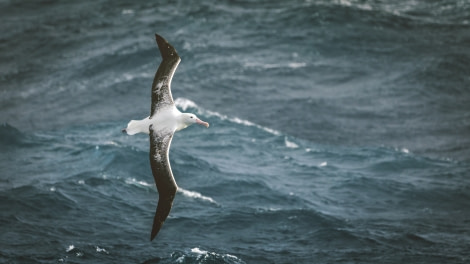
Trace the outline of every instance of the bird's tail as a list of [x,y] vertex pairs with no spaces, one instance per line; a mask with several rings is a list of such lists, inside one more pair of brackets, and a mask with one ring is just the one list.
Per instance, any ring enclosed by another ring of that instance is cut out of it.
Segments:
[[147,118],[143,120],[132,120],[128,123],[127,128],[123,129],[122,131],[123,133],[127,133],[129,135],[133,135],[139,133],[149,133],[149,129],[148,118]]

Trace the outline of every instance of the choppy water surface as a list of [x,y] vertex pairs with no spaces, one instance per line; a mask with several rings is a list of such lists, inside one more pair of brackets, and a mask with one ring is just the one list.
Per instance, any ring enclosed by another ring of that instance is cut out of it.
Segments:
[[[0,1],[0,81],[0,262],[11,263],[401,263],[468,263],[470,248],[470,88],[470,1],[406,1],[395,4],[370,1],[206,1],[202,3],[99,1],[87,3],[64,1]],[[180,188],[169,217],[155,241],[148,241],[158,195],[148,163],[148,139],[146,135],[127,136],[120,132],[130,119],[144,118],[150,111],[150,86],[160,58],[153,34],[160,33],[173,44],[183,59],[173,79],[173,94],[180,109],[192,112],[211,123],[210,129],[191,127],[174,135],[170,156],[173,172]]]

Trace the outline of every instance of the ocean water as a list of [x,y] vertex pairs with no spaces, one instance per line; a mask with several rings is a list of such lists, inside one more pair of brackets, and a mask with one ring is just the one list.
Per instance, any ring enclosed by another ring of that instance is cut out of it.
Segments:
[[[202,1],[194,4],[183,1],[0,1],[0,263],[470,263],[470,1],[436,1],[413,0],[392,2],[374,0],[304,1]],[[172,91],[179,109],[194,113],[211,124],[209,129],[193,126],[175,134],[169,156],[179,189],[168,220],[154,241],[148,241],[158,196],[148,161],[148,135],[127,136],[120,132],[130,119],[146,118],[150,111],[150,85],[161,58],[153,36],[158,32],[177,48],[182,60],[174,77]]]

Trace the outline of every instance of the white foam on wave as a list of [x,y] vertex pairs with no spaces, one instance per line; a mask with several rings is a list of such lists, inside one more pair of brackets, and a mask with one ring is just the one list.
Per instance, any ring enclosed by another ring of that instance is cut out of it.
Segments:
[[72,251],[75,247],[74,245],[69,245],[69,246],[66,250],[66,252],[68,252]]
[[240,124],[247,126],[253,126],[263,130],[271,134],[275,135],[279,135],[281,134],[279,131],[266,127],[256,124],[247,120],[244,120],[236,117],[234,118],[229,118],[225,116],[227,120],[228,120],[235,123]]
[[194,108],[198,109],[199,108],[196,103],[188,99],[184,98],[178,98],[174,101],[175,103],[175,105],[179,107],[184,111],[185,111],[189,108]]
[[112,84],[120,83],[125,82],[131,81],[135,79],[142,78],[147,79],[153,77],[153,75],[145,72],[141,72],[137,73],[125,73],[119,76],[114,79]]
[[305,67],[308,65],[304,62],[291,62],[282,64],[280,63],[262,63],[252,62],[248,62],[244,64],[244,67],[251,68],[273,69],[280,68],[288,68],[295,69]]
[[205,251],[200,249],[196,247],[197,248],[192,248],[191,251],[192,253],[201,254],[207,254],[208,252],[209,251]]
[[294,149],[299,148],[299,145],[294,142],[290,141],[289,141],[287,137],[285,137],[285,146],[288,148],[290,148]]
[[121,12],[122,15],[130,15],[134,14],[135,11],[132,9],[123,9]]
[[229,117],[226,115],[221,114],[217,112],[201,109],[197,104],[190,100],[185,98],[177,98],[175,101],[176,106],[180,107],[183,111],[185,111],[190,108],[194,108],[196,109],[203,114],[210,117],[213,116],[218,118],[224,121],[226,120],[234,123],[243,125],[248,126],[252,126],[258,128],[267,132],[274,135],[282,135],[279,131],[266,127],[256,124],[250,121],[241,119],[237,117]]
[[[233,262],[238,263],[245,263],[245,262],[233,255],[229,254],[220,254],[213,252],[209,252],[205,250],[203,250],[197,247],[191,249],[191,253],[196,254],[197,256],[197,260],[202,260],[201,262],[205,263],[204,260],[206,258],[220,257],[223,259],[228,260],[228,258],[231,264]],[[182,263],[186,260],[184,256],[177,260],[177,262]]]
[[373,10],[372,6],[368,4],[361,3],[357,1],[345,0],[338,0],[333,2],[337,2],[335,3],[338,4],[338,5],[350,7],[353,6],[359,9],[366,10],[368,11]]
[[190,198],[197,199],[210,202],[210,203],[217,204],[217,202],[213,199],[211,197],[205,196],[200,193],[194,191],[190,191],[182,188],[180,187],[178,187],[178,192],[180,192],[185,196]]
[[398,152],[402,152],[403,153],[408,154],[410,153],[409,149],[402,147],[404,148],[400,148],[396,147],[393,149]]
[[154,184],[150,184],[144,181],[139,181],[134,178],[129,178],[125,180],[126,185],[127,184],[141,186],[149,187],[153,185]]
[[95,247],[96,251],[96,252],[109,254],[109,253],[105,248],[101,248],[98,246]]
[[290,68],[294,68],[293,69],[305,67],[308,64],[301,62],[291,62],[293,63],[288,63],[288,67]]

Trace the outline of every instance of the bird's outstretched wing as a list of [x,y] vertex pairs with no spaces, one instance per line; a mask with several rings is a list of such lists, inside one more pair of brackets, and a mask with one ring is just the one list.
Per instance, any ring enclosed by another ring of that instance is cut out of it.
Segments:
[[169,213],[177,190],[177,186],[172,173],[169,160],[169,150],[174,131],[154,131],[152,124],[150,127],[150,162],[152,171],[159,194],[159,199],[154,219],[150,240],[153,240],[158,233]]
[[150,118],[163,107],[169,106],[174,104],[171,92],[171,82],[175,71],[178,65],[181,60],[174,47],[170,44],[162,37],[156,33],[156,40],[162,57],[162,61],[155,75],[152,86],[152,98]]

